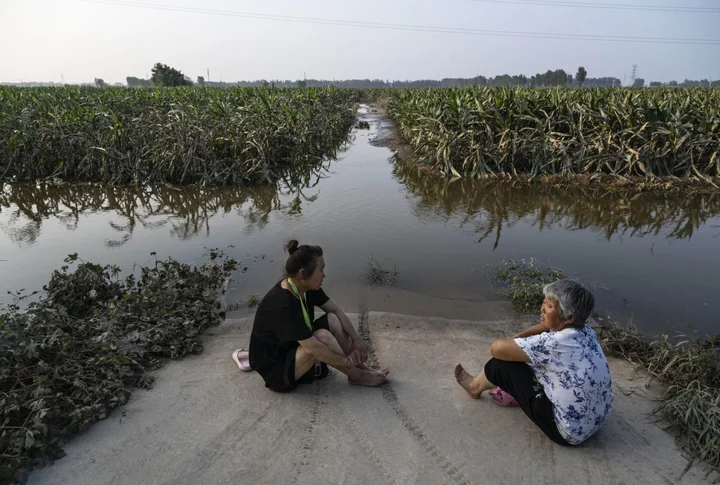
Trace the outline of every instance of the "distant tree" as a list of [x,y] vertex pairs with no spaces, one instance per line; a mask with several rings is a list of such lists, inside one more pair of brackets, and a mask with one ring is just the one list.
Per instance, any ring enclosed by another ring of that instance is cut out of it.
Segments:
[[99,88],[103,88],[107,86],[106,82],[103,79],[99,78],[95,78],[94,81],[95,85]]
[[582,87],[582,86],[585,81],[587,77],[587,73],[586,69],[582,66],[581,65],[578,69],[576,76],[576,80],[579,86]]
[[186,86],[192,85],[192,81],[186,76],[182,74],[182,72],[162,63],[156,63],[152,70],[151,80],[155,86],[165,86],[169,87]]
[[566,73],[562,68],[554,71],[549,70],[543,74],[538,73],[530,78],[529,84],[532,86],[543,86],[547,87],[554,86],[565,86],[572,83],[573,75]]
[[126,79],[127,85],[129,87],[149,87],[153,86],[152,81],[135,77],[131,77],[129,75]]
[[634,80],[633,87],[644,87],[645,85],[645,80],[642,78],[638,78]]
[[307,82],[304,80],[299,80],[296,82],[296,86],[299,88],[306,88],[307,86]]
[[654,81],[656,82],[650,82],[649,85],[651,87],[662,87],[663,85],[663,83],[662,82],[658,82]]
[[691,88],[698,87],[705,87],[718,86],[717,81],[712,82],[708,79],[697,80],[693,80],[685,79],[684,81],[678,84],[681,87]]
[[583,85],[586,87],[610,87],[621,86],[622,83],[620,79],[612,77],[604,77],[602,78],[587,78]]
[[201,86],[204,86],[205,84],[205,80],[203,76],[198,76],[197,79],[197,84]]
[[669,86],[672,87],[676,87],[678,86],[678,82],[674,80],[667,82],[668,87]]

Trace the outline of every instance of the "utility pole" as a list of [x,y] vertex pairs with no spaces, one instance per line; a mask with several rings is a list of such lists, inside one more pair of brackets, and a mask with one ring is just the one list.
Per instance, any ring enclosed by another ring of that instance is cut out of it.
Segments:
[[633,84],[634,85],[636,78],[638,66],[637,64],[634,64],[632,70],[631,81]]

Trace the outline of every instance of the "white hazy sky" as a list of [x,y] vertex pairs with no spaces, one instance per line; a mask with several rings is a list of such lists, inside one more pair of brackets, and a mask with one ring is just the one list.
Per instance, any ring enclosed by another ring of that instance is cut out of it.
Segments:
[[[590,77],[630,75],[632,64],[639,64],[638,76],[648,81],[720,78],[720,45],[674,45],[521,38],[387,30],[210,15],[91,3],[80,0],[0,0],[0,82],[45,81],[90,82],[97,76],[111,83],[125,81],[126,76],[145,77],[155,62],[167,63],[195,79],[209,68],[211,80],[298,79],[304,77],[320,79],[374,78],[397,80],[451,77],[492,76],[504,73],[529,75],[560,67],[574,74],[580,64],[585,66]],[[467,0],[303,0],[143,0],[152,4],[252,13],[373,22],[512,31],[627,36],[720,39],[720,14],[617,10],[486,3]],[[720,8],[720,0],[632,0],[632,4]],[[593,0],[597,3],[627,3],[620,0]],[[590,0],[568,0],[577,4]]]

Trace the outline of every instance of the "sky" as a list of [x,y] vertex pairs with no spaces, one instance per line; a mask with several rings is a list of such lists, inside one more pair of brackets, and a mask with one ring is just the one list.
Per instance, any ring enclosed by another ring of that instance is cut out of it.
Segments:
[[[114,0],[123,6],[77,0],[0,0],[0,82],[43,81],[79,83],[101,78],[110,83],[125,82],[126,76],[146,77],[156,61],[171,65],[193,79],[210,71],[210,81],[273,79],[339,79],[360,78],[404,80],[520,74],[530,75],[560,68],[574,74],[582,64],[590,77],[611,76],[630,79],[633,63],[638,65],[637,76],[652,81],[720,78],[720,44],[704,45],[662,44],[491,36],[331,25],[173,11],[127,6],[130,0]],[[457,0],[140,0],[145,4],[282,16],[453,28],[611,36],[666,37],[720,40],[720,13],[640,11]],[[720,0],[592,0],[596,3],[720,8]],[[568,0],[563,3],[587,3],[591,0]]]

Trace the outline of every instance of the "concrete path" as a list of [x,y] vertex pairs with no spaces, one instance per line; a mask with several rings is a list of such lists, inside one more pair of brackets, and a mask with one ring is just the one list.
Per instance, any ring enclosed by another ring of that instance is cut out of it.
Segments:
[[580,447],[566,448],[551,443],[518,409],[500,408],[486,399],[471,400],[452,378],[453,365],[459,361],[475,374],[488,357],[489,342],[514,330],[512,323],[482,323],[374,313],[351,317],[372,343],[372,355],[391,370],[391,383],[380,390],[350,386],[338,371],[327,379],[303,386],[292,394],[276,394],[266,389],[256,373],[242,374],[229,357],[233,349],[247,345],[252,319],[228,321],[207,337],[205,353],[171,363],[158,372],[154,389],[136,392],[130,402],[66,446],[67,456],[49,467],[32,472],[28,484],[118,485],[273,484],[462,484],[511,483],[554,484],[690,484],[711,482],[697,465],[682,475],[687,464],[671,438],[647,417],[654,403],[641,392],[624,395],[633,388],[643,387],[643,378],[633,380],[630,366],[620,361],[611,362],[616,389],[616,408],[607,426],[597,435]]

